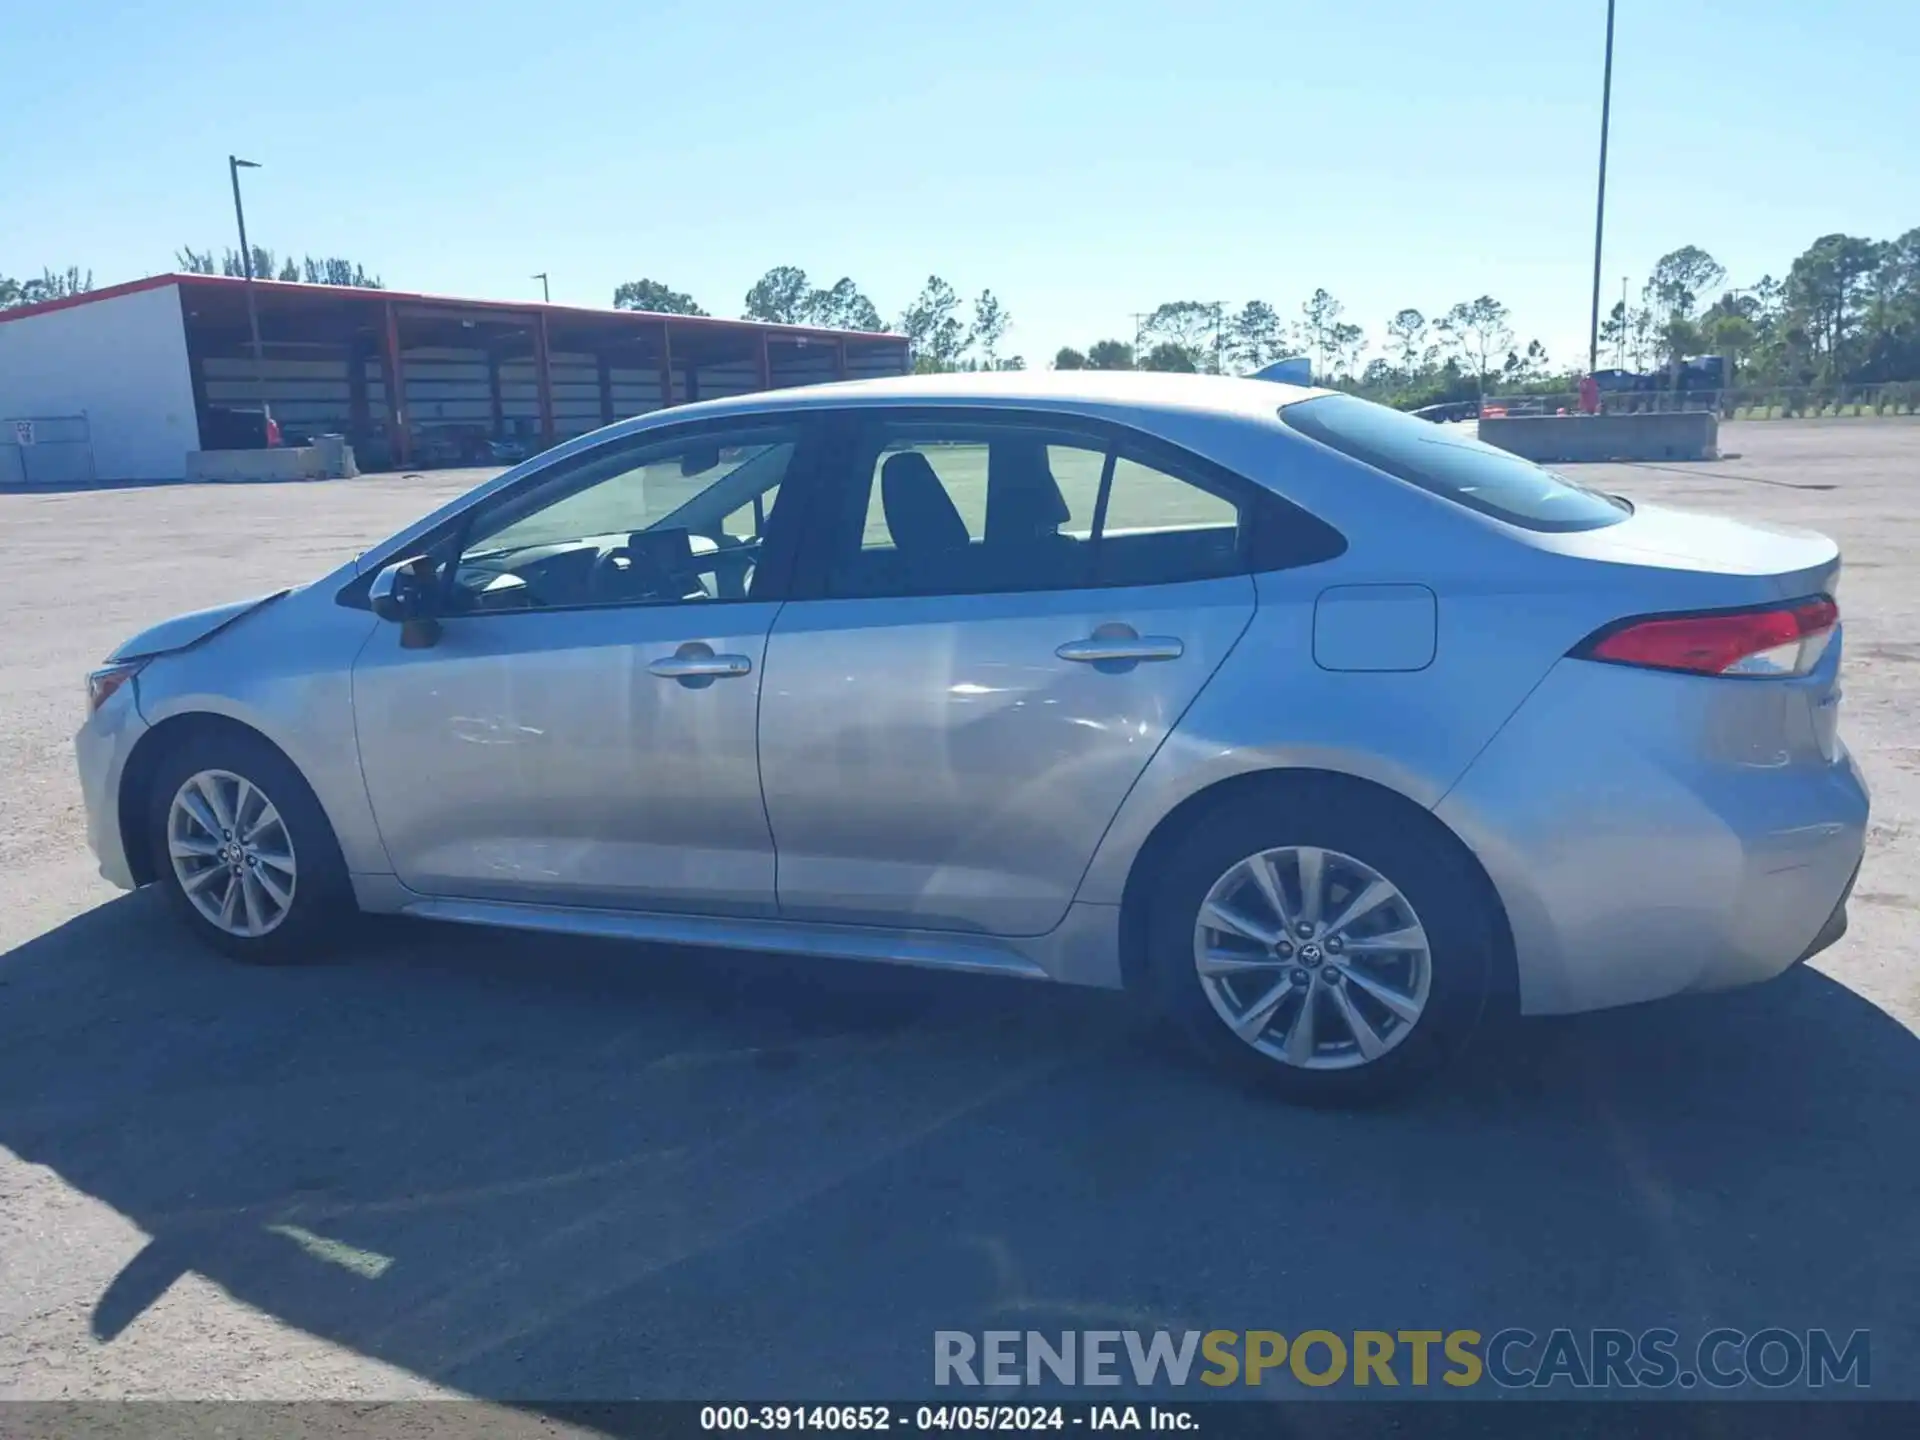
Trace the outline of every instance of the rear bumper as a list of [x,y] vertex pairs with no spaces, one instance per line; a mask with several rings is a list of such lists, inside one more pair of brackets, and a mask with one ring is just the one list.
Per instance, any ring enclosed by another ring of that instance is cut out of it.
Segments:
[[[1563,661],[1436,809],[1479,856],[1502,899],[1512,931],[1523,1013],[1567,1013],[1765,981],[1839,938],[1845,927],[1845,902],[1864,853],[1869,801],[1859,771],[1836,742],[1830,754],[1778,742],[1777,715],[1764,727],[1750,727],[1735,709],[1791,692],[1715,692],[1716,685]],[[1648,692],[1622,698],[1620,688],[1644,685]]]
[[1846,934],[1848,929],[1848,902],[1858,879],[1860,864],[1856,863],[1854,870],[1826,923],[1795,963],[1803,963],[1834,944]]

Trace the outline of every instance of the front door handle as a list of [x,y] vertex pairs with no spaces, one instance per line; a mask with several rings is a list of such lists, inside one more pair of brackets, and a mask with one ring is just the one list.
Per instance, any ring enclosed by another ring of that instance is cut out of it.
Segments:
[[1057,648],[1056,653],[1060,658],[1077,663],[1101,664],[1105,663],[1124,664],[1179,659],[1184,653],[1184,643],[1177,637],[1140,635],[1126,624],[1100,625],[1087,639],[1065,643]]
[[745,676],[752,672],[751,660],[745,655],[714,652],[710,646],[700,642],[681,645],[673,655],[659,658],[649,662],[648,669],[655,676],[687,683],[710,682],[714,679]]

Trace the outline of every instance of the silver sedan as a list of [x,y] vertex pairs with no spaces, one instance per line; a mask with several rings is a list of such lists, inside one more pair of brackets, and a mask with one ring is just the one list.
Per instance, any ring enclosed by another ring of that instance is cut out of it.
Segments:
[[1258,380],[1085,373],[914,378],[759,394],[662,411],[576,439],[507,472],[316,582],[166,622],[128,641],[93,676],[77,750],[93,846],[110,881],[162,887],[190,928],[236,957],[273,962],[311,953],[360,911],[550,932],[908,963],[1141,991],[1218,1061],[1308,1099],[1345,1099],[1424,1075],[1491,1014],[1569,1012],[1765,980],[1837,938],[1864,844],[1868,797],[1838,733],[1837,548],[1827,538],[1626,503],[1444,429],[1349,397]]

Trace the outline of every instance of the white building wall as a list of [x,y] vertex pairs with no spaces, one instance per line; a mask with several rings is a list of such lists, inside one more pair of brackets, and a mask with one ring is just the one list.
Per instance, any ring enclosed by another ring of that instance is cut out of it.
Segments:
[[186,454],[199,445],[179,289],[172,284],[6,321],[0,311],[0,419],[87,415],[94,451],[94,473],[102,480],[159,480],[184,478]]

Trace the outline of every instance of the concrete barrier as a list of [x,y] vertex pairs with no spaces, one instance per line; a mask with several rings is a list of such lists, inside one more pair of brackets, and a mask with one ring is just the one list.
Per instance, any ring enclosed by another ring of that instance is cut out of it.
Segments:
[[1482,417],[1478,429],[1479,439],[1532,461],[1571,463],[1580,462],[1717,459],[1717,416],[1708,410],[1648,414]]
[[326,436],[313,445],[259,449],[189,452],[186,463],[186,480],[201,482],[244,482],[321,480],[351,477],[359,473],[352,451],[340,437]]

